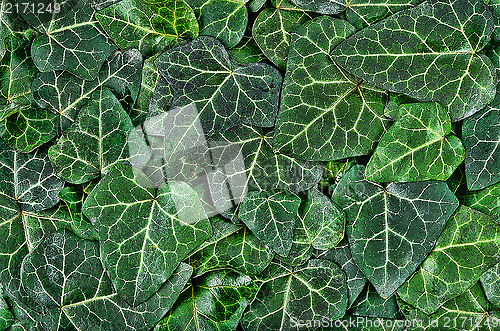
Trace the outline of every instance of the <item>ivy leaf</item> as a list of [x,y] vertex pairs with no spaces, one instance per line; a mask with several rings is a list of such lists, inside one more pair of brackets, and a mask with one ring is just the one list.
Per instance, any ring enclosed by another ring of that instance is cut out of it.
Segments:
[[448,300],[462,293],[475,284],[483,273],[499,261],[500,246],[500,225],[483,213],[461,205],[446,225],[433,250],[425,260],[415,274],[398,289],[398,294],[403,300],[427,314],[432,314]]
[[245,275],[257,275],[263,271],[269,264],[275,254],[271,250],[258,240],[256,236],[243,225],[235,224],[219,216],[213,216],[211,220],[213,235],[210,239],[203,244],[189,257],[189,263],[195,267],[194,277],[202,275],[209,271],[228,268]]
[[495,220],[500,221],[500,184],[496,184],[485,188],[481,190],[477,191],[467,192],[469,193],[459,197],[460,202],[465,205],[469,207],[473,208],[494,218]]
[[300,203],[300,199],[297,195],[278,191],[280,192],[251,192],[247,193],[241,204],[239,211],[238,218],[254,233],[256,237],[278,254],[286,257],[290,251],[292,245],[293,235],[293,231],[297,218],[297,214]]
[[188,105],[193,105],[189,109],[194,107],[198,115],[180,124],[189,128],[200,124],[204,134],[209,136],[222,131],[242,122],[247,124],[265,127],[273,127],[278,107],[278,100],[282,79],[278,71],[269,65],[259,63],[255,63],[240,67],[236,67],[232,64],[226,50],[216,38],[202,36],[193,41],[169,50],[158,57],[155,63],[160,72],[173,89],[174,97],[172,107],[181,109]]
[[193,39],[197,37],[199,28],[193,10],[182,0],[122,0],[103,9],[96,13],[96,19],[107,33],[116,43],[121,49],[136,48],[140,50],[143,56],[148,57],[153,55],[179,42],[183,39]]
[[293,268],[274,262],[259,276],[260,287],[256,297],[248,307],[241,321],[244,330],[260,330],[264,329],[279,330],[295,330],[300,320],[320,320],[325,316],[333,320],[343,317],[347,308],[347,289],[345,275],[339,267],[331,261],[319,259],[311,259],[304,265]]
[[436,103],[416,103],[403,105],[399,109],[398,116],[395,122],[381,138],[366,168],[366,178],[371,181],[378,182],[412,182],[428,180],[447,180],[464,159],[464,148],[459,138],[450,134],[451,130],[451,121],[446,109]]
[[365,276],[356,263],[351,255],[351,251],[348,240],[345,236],[340,243],[335,247],[327,251],[318,252],[315,256],[318,258],[332,261],[338,264],[345,273],[347,277],[347,282],[349,298],[349,308],[355,301],[364,288],[367,281]]
[[205,36],[211,36],[216,38],[221,41],[224,46],[231,48],[238,44],[242,38],[248,23],[248,14],[246,6],[247,0],[240,1],[220,0],[185,0],[194,10],[200,25],[200,35]]
[[104,86],[110,89],[120,101],[127,111],[131,108],[138,96],[140,88],[142,64],[142,57],[138,50],[126,50],[112,53],[105,61],[96,79],[92,81],[84,81],[65,71],[53,71],[38,74],[34,80],[32,86],[32,92],[35,100],[40,107],[47,109],[58,115],[59,119],[58,124],[59,130],[64,130],[70,126],[76,118],[79,110],[87,103],[91,96],[99,87]]
[[369,154],[382,134],[389,125],[390,121],[384,117],[383,112],[387,94],[362,83],[343,71],[330,59],[329,52],[339,43],[354,32],[354,28],[344,21],[326,16],[322,16],[303,25],[294,32],[287,67],[279,113],[276,123],[275,149],[281,153],[301,159],[321,161],[329,161],[353,156]]
[[112,168],[89,195],[84,204],[83,211],[97,229],[100,245],[102,261],[118,293],[122,294],[128,303],[135,306],[150,298],[170,276],[178,265],[188,254],[211,236],[211,227],[203,208],[195,191],[184,182],[171,182],[157,189],[139,172],[134,172],[132,167],[119,164]]
[[247,30],[239,43],[228,51],[229,54],[232,60],[236,62],[240,65],[247,65],[245,64],[260,62],[265,59],[264,55],[253,38],[250,30]]
[[500,307],[500,264],[497,263],[496,265],[489,269],[480,277],[480,281],[485,294],[489,302],[497,308]]
[[255,41],[267,58],[272,62],[281,70],[285,70],[287,62],[287,57],[289,50],[291,33],[301,25],[313,17],[311,14],[297,8],[294,4],[287,0],[273,0],[272,4],[274,8],[266,8],[260,12],[253,25],[252,32]]
[[444,182],[433,181],[409,183],[390,183],[385,187],[369,181],[364,178],[364,166],[358,165],[352,168],[342,179],[332,195],[332,201],[345,210],[347,222],[346,230],[353,258],[382,298],[389,298],[418,267],[431,251],[448,219],[459,205],[456,198]]
[[77,188],[69,186],[60,191],[59,196],[61,200],[61,204],[64,204],[68,210],[71,222],[71,229],[73,233],[82,238],[92,240],[98,240],[97,234],[94,228],[88,219],[82,214],[82,209],[84,202],[88,195],[89,191],[81,190]]
[[257,287],[248,275],[239,275],[230,271],[215,271],[195,279],[184,289],[176,303],[164,319],[160,322],[155,330],[228,330],[236,330],[240,319],[245,309],[254,296],[257,291]]
[[413,8],[401,11],[352,35],[331,53],[333,61],[356,76],[370,83],[393,92],[403,93],[422,102],[438,102],[449,110],[453,122],[467,117],[480,110],[494,98],[497,79],[494,67],[486,56],[478,53],[489,42],[493,27],[492,14],[482,1],[463,0],[452,2],[437,0],[429,0]]
[[[22,15],[30,25],[43,34],[33,41],[31,52],[36,67],[43,72],[55,70],[66,70],[83,79],[90,80],[95,79],[106,57],[117,48],[107,36],[102,32],[94,19],[94,11],[91,6],[91,0],[84,0],[76,1],[66,0],[59,3],[60,11],[34,10],[23,10]],[[37,0],[36,4],[38,9],[41,3],[45,9],[49,4],[53,5],[53,0]]]
[[14,322],[14,317],[11,312],[5,300],[1,297],[0,298],[0,330],[5,330],[9,328]]
[[78,117],[73,125],[64,132],[58,143],[49,149],[49,157],[57,175],[68,182],[76,184],[84,183],[107,173],[114,164],[121,163],[139,163],[131,158],[148,159],[150,155],[147,146],[141,146],[141,139],[135,130],[129,117],[111,91],[105,87],[101,87],[92,94],[91,98],[79,113]]
[[497,95],[491,104],[485,107],[486,108],[463,121],[462,128],[463,143],[465,150],[465,162],[467,185],[470,190],[478,190],[500,182],[500,93],[497,92]]
[[359,296],[350,310],[354,316],[374,317],[392,319],[401,319],[404,317],[402,314],[396,301],[396,295],[392,295],[386,299],[381,298],[372,285],[368,283]]

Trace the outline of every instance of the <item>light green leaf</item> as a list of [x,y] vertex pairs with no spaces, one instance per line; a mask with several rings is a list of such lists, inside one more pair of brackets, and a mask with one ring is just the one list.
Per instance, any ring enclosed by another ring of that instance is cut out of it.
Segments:
[[398,294],[403,300],[427,314],[432,314],[448,300],[462,293],[474,285],[483,273],[497,263],[500,259],[500,225],[483,213],[461,205],[446,225],[433,250],[425,260],[415,274],[398,289]]
[[349,303],[348,307],[352,306],[356,299],[364,288],[367,281],[366,277],[359,268],[353,258],[352,259],[351,250],[347,239],[346,237],[335,247],[327,251],[323,251],[315,253],[315,257],[332,261],[337,263],[345,273],[347,277],[347,282],[349,297]]
[[150,298],[170,276],[178,265],[188,254],[211,236],[211,226],[195,191],[184,182],[171,182],[157,189],[139,172],[134,172],[132,167],[125,165],[115,165],[98,184],[85,201],[83,211],[97,229],[99,238],[102,261],[118,293],[122,294],[127,302],[135,306]]
[[311,14],[299,9],[288,0],[273,0],[272,3],[275,8],[267,8],[260,12],[258,17],[255,19],[252,30],[252,34],[255,41],[267,58],[272,62],[281,70],[285,70],[287,62],[287,58],[289,50],[291,34],[295,29],[313,17]]
[[437,0],[429,0],[413,8],[399,12],[354,34],[331,53],[333,61],[356,76],[370,83],[393,92],[403,93],[422,102],[438,102],[449,110],[453,122],[467,117],[480,110],[494,98],[497,79],[494,67],[489,59],[484,55],[479,53],[488,42],[493,30],[493,19],[491,13],[482,1],[461,0],[452,2]]
[[216,38],[202,36],[193,41],[170,50],[157,57],[155,63],[160,72],[173,89],[174,97],[172,108],[179,108],[180,118],[185,110],[193,112],[198,116],[188,116],[189,120],[183,121],[178,118],[176,124],[194,129],[201,125],[202,132],[199,134],[209,136],[223,131],[242,122],[247,124],[265,127],[273,127],[278,109],[278,101],[282,78],[278,71],[267,64],[255,63],[240,67],[236,67],[232,64],[226,51],[222,45]]
[[193,39],[197,37],[199,28],[193,10],[182,0],[122,0],[103,9],[96,13],[96,18],[102,27],[121,49],[136,48],[140,50],[143,56],[148,57],[153,55],[179,42],[183,39]]
[[278,254],[286,257],[289,253],[292,245],[294,225],[297,219],[297,215],[300,204],[300,198],[294,194],[290,194],[283,192],[268,193],[262,192],[248,192],[242,201],[239,211],[238,217],[252,232],[256,237]]
[[65,0],[58,2],[60,8],[59,12],[45,10],[49,3],[53,5],[53,0],[38,0],[36,4],[38,9],[42,3],[44,10],[24,10],[21,14],[31,26],[43,34],[33,41],[31,53],[36,67],[43,72],[55,70],[66,70],[83,79],[90,80],[95,79],[106,57],[117,48],[112,42],[101,30],[94,18],[94,11],[89,0],[81,0],[77,1]]
[[324,317],[335,320],[344,316],[347,306],[347,289],[345,275],[342,270],[331,261],[319,259],[311,259],[306,264],[293,268],[273,262],[259,277],[260,286],[256,298],[248,307],[242,319],[241,324],[244,330],[297,330],[298,321],[320,320]]
[[58,143],[49,149],[49,157],[57,175],[68,182],[76,184],[84,183],[107,173],[112,166],[118,163],[139,163],[131,159],[148,159],[150,151],[144,143],[141,147],[141,139],[135,130],[129,117],[111,91],[105,87],[101,87],[94,92],[88,102],[81,110],[75,122],[63,134]]
[[154,330],[171,330],[175,331],[180,330],[208,330],[229,331],[236,330],[240,319],[245,309],[254,296],[257,291],[257,287],[249,276],[245,275],[239,275],[230,271],[215,271],[195,279],[185,288],[174,306],[163,320],[158,325]]
[[302,159],[310,160],[329,161],[354,156],[368,154],[372,152],[379,138],[391,122],[384,117],[383,111],[386,100],[386,93],[366,85],[351,75],[347,74],[332,61],[329,55],[332,48],[354,32],[354,28],[344,21],[326,16],[322,16],[303,25],[294,32],[282,94],[279,114],[276,123],[275,149],[281,153]]
[[415,103],[402,105],[399,109],[397,119],[380,140],[366,168],[366,178],[371,181],[378,182],[412,182],[430,180],[447,180],[464,159],[464,148],[459,138],[450,134],[451,130],[451,122],[447,111],[437,103]]
[[480,112],[464,120],[462,126],[462,137],[465,150],[465,167],[466,171],[467,185],[470,190],[478,190],[500,182],[500,94],[497,89],[497,95],[493,101]]
[[96,79],[92,81],[84,81],[65,71],[53,71],[38,74],[32,84],[33,96],[38,105],[44,109],[48,109],[59,116],[59,130],[64,130],[72,124],[77,116],[79,110],[90,98],[93,92],[102,86],[109,88],[122,104],[127,111],[131,108],[138,96],[140,88],[142,64],[142,55],[136,50],[127,50],[112,53],[105,61]]
[[390,183],[386,187],[369,181],[364,178],[364,166],[358,165],[352,168],[342,179],[332,195],[332,201],[345,210],[347,222],[346,230],[353,258],[382,298],[387,298],[392,295],[417,268],[430,252],[434,246],[446,222],[458,206],[458,202],[456,198],[444,182],[432,181],[409,183]]
[[193,266],[195,270],[194,276],[199,276],[209,271],[227,268],[231,269],[241,274],[250,275],[257,275],[267,267],[273,258],[274,254],[271,250],[258,240],[256,236],[243,225],[235,224],[219,216],[215,216],[210,219],[212,226],[213,236],[198,248],[189,258],[189,264]]
[[240,42],[247,26],[248,20],[248,14],[246,6],[247,0],[238,1],[228,0],[185,0],[194,10],[200,25],[200,35],[205,36],[211,36],[216,38],[222,42],[227,48],[232,48]]

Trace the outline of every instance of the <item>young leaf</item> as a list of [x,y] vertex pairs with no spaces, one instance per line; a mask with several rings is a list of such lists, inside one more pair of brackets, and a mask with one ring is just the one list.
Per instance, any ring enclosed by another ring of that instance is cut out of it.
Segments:
[[500,182],[500,92],[497,92],[497,96],[486,108],[463,121],[462,128],[463,142],[465,150],[465,162],[467,186],[470,190],[478,190]]
[[438,102],[449,110],[453,122],[467,117],[480,110],[494,98],[497,79],[494,67],[489,59],[484,55],[479,53],[488,42],[493,30],[493,17],[483,1],[461,0],[453,2],[437,0],[429,0],[413,8],[401,11],[354,34],[332,52],[332,60],[353,74],[370,83],[393,92],[403,93],[422,102]]
[[203,208],[195,191],[184,182],[171,182],[157,189],[139,172],[135,172],[131,166],[118,164],[110,170],[89,195],[84,204],[83,211],[97,229],[100,245],[102,261],[118,293],[123,295],[128,304],[135,306],[149,299],[171,275],[179,264],[188,254],[211,236],[211,227]]
[[432,314],[448,300],[462,293],[475,284],[483,273],[499,261],[500,245],[500,225],[483,213],[461,205],[447,223],[433,250],[421,265],[415,274],[398,289],[398,294],[403,300],[427,314]]
[[450,134],[451,130],[451,122],[447,111],[437,103],[415,103],[403,105],[399,108],[398,116],[395,122],[381,138],[366,168],[366,178],[371,181],[378,182],[412,182],[430,180],[445,180],[449,178],[464,158],[464,148],[459,138]]
[[278,254],[286,257],[290,251],[293,238],[293,231],[297,218],[297,214],[300,203],[300,198],[294,194],[289,194],[282,192],[271,193],[261,192],[248,192],[241,203],[238,217],[255,235],[260,240]]
[[347,306],[347,289],[345,275],[339,267],[331,261],[319,259],[311,259],[306,264],[293,268],[274,262],[259,276],[260,287],[256,297],[248,307],[241,321],[242,326],[244,330],[296,330],[299,320],[319,320],[325,316],[334,320],[344,316]]
[[275,149],[281,153],[305,160],[328,161],[354,156],[369,154],[382,134],[389,125],[390,121],[384,117],[383,111],[386,100],[386,94],[359,81],[354,77],[347,74],[332,61],[329,55],[332,48],[354,32],[354,28],[344,21],[326,16],[322,16],[303,25],[294,32],[282,94],[279,114],[276,123]]
[[364,178],[364,166],[358,165],[352,168],[342,179],[332,195],[332,201],[345,210],[347,222],[346,230],[353,258],[382,298],[387,298],[392,295],[417,268],[420,263],[426,258],[434,246],[446,222],[458,206],[458,202],[456,198],[444,182],[433,181],[409,183],[391,183],[384,187],[378,184],[370,182]]
[[236,330],[239,322],[245,309],[253,298],[257,291],[257,287],[248,275],[239,275],[230,271],[214,271],[199,278],[194,279],[183,291],[175,304],[164,319],[158,323],[156,330],[160,331],[165,330],[214,330],[227,331]]
[[267,267],[275,254],[269,248],[259,241],[259,239],[243,225],[238,225],[226,220],[219,216],[214,216],[211,220],[213,236],[198,248],[196,252],[189,257],[190,264],[194,266],[195,270],[194,276],[197,277],[209,271],[228,268],[245,275],[257,275]]
[[[65,0],[59,2],[59,11],[53,10],[46,10],[49,4],[54,5],[53,0],[38,0],[36,10],[23,10],[21,14],[31,26],[43,34],[33,41],[31,52],[35,64],[40,71],[45,72],[56,70],[66,70],[83,79],[90,80],[95,79],[106,57],[117,48],[112,42],[101,30],[94,18],[94,11],[91,6],[91,0],[81,0],[77,1]],[[40,10],[40,3],[45,10]]]
[[111,5],[97,12],[95,16],[97,20],[106,32],[116,43],[121,49],[135,48],[140,50],[144,57],[149,57],[179,42],[183,39],[193,39],[197,37],[199,28],[193,10],[182,0],[122,0],[117,3]]

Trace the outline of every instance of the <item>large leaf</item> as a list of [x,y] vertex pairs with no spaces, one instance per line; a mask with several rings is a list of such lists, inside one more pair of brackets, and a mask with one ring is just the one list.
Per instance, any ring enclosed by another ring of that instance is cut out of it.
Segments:
[[252,232],[260,240],[268,246],[275,252],[283,256],[287,256],[291,248],[293,237],[293,232],[301,199],[296,194],[289,194],[280,191],[278,192],[248,192],[241,204],[238,216]]
[[464,120],[462,127],[463,142],[465,149],[465,161],[467,185],[470,190],[478,190],[500,182],[500,93],[497,92],[495,99],[482,111]]
[[452,2],[437,0],[429,0],[413,8],[399,12],[354,34],[332,52],[332,58],[339,65],[363,80],[390,91],[403,93],[422,102],[436,101],[449,109],[453,122],[467,117],[480,110],[494,98],[497,79],[494,67],[486,56],[478,53],[489,42],[493,27],[492,14],[482,1],[461,0]]
[[366,277],[359,268],[352,256],[350,247],[347,239],[346,237],[335,247],[327,251],[320,252],[315,256],[318,258],[329,260],[337,263],[345,273],[347,277],[347,282],[349,298],[349,307],[353,304],[358,296],[364,288],[367,281]]
[[333,160],[370,153],[390,122],[383,115],[386,94],[363,83],[351,75],[347,74],[332,61],[329,55],[330,51],[345,38],[354,32],[354,28],[344,21],[326,16],[322,16],[311,21],[298,28],[293,35],[281,100],[280,109],[276,124],[275,149],[281,153],[306,160]]
[[244,330],[296,330],[299,321],[307,321],[320,320],[324,317],[334,320],[343,317],[347,308],[347,289],[345,275],[342,270],[331,261],[319,259],[311,259],[304,265],[293,268],[273,262],[259,277],[260,286],[256,298],[248,307],[241,321]]
[[37,10],[23,10],[22,14],[26,21],[43,35],[36,38],[33,42],[31,51],[34,63],[40,71],[45,72],[55,70],[67,70],[79,77],[89,80],[95,79],[106,57],[117,48],[107,36],[101,31],[100,27],[94,19],[94,11],[89,0],[81,0],[77,1],[65,0],[59,2],[60,7],[58,12],[45,10],[40,10],[40,4],[47,9],[49,4],[53,5],[54,0],[36,0]]
[[298,8],[288,0],[273,0],[272,3],[275,8],[267,8],[260,12],[253,25],[252,32],[255,41],[266,57],[280,69],[285,70],[287,62],[287,56],[289,51],[291,34],[294,30],[307,21],[312,18],[311,14]]
[[74,326],[70,329],[96,329],[96,327],[118,330],[120,326],[128,330],[148,330],[157,323],[162,316],[172,305],[189,278],[191,271],[190,266],[183,265],[153,297],[141,305],[135,308],[129,307],[114,291],[113,287],[102,266],[99,257],[99,250],[97,242],[78,239],[75,235],[68,231],[63,230],[48,236],[24,259],[21,272],[21,278],[26,289],[32,298],[52,309],[40,319],[46,328],[57,330],[61,325]]
[[258,289],[249,276],[241,275],[228,271],[215,271],[194,280],[184,289],[178,300],[164,319],[160,322],[155,330],[170,330],[174,331],[181,330],[212,330],[227,331],[236,330],[240,319],[245,309],[254,296]]
[[282,78],[278,71],[269,65],[258,63],[254,63],[240,67],[236,67],[232,64],[226,50],[216,38],[202,36],[193,41],[169,50],[158,57],[155,62],[160,72],[173,89],[174,97],[172,107],[180,108],[178,117],[183,116],[183,109],[190,111],[194,108],[195,116],[186,116],[188,120],[177,119],[175,124],[191,128],[201,124],[200,136],[206,135],[210,136],[238,124],[243,123],[265,127],[273,127],[278,107],[278,101]]
[[213,232],[213,236],[201,246],[197,250],[189,259],[189,263],[195,268],[195,276],[201,275],[211,270],[223,269],[228,268],[245,275],[257,275],[267,267],[275,254],[270,249],[258,240],[256,236],[243,225],[238,225],[226,220],[219,216],[214,216],[211,221]]
[[211,227],[196,192],[184,182],[171,182],[157,189],[140,173],[135,174],[131,166],[117,165],[111,169],[90,194],[84,204],[84,213],[96,227],[98,233],[102,261],[118,293],[122,294],[131,305],[136,306],[151,297],[170,276],[187,254],[200,245],[211,236]]
[[194,10],[200,25],[200,35],[214,37],[221,41],[227,48],[231,48],[239,43],[242,38],[248,23],[248,14],[246,6],[247,0],[240,1],[224,0],[185,0]]
[[58,115],[60,130],[64,130],[72,124],[76,118],[79,110],[90,98],[93,92],[102,86],[109,88],[120,101],[127,111],[131,108],[138,96],[140,88],[142,64],[142,57],[138,50],[116,51],[109,56],[104,63],[96,79],[92,81],[88,81],[82,80],[72,75],[66,71],[53,71],[38,74],[33,82],[32,87],[33,97],[40,107],[47,109]]
[[402,299],[416,308],[428,314],[433,313],[448,300],[464,292],[478,281],[481,275],[500,260],[500,225],[483,213],[461,205],[446,225],[433,250],[425,260],[414,275],[398,289],[398,294]]
[[197,37],[198,33],[198,23],[192,10],[183,0],[122,0],[103,9],[96,13],[96,18],[106,32],[116,43],[121,49],[136,48],[140,50],[143,56],[149,57],[186,38],[193,39]]
[[101,87],[92,94],[91,98],[79,113],[78,117],[73,125],[64,132],[58,143],[49,149],[49,157],[57,175],[68,182],[77,184],[84,183],[108,172],[113,165],[119,163],[139,163],[131,158],[149,158],[147,146],[141,146],[141,141],[139,136],[136,132],[129,117],[111,91],[105,87]]
[[412,182],[428,180],[447,180],[458,166],[464,160],[464,148],[459,138],[450,134],[451,130],[451,121],[446,109],[436,103],[416,103],[403,105],[399,108],[397,120],[382,137],[368,163],[365,174],[367,179],[376,182]]
[[385,187],[369,181],[364,178],[364,166],[359,165],[353,167],[343,178],[333,193],[332,198],[333,202],[343,208],[346,214],[347,222],[346,230],[353,258],[383,299],[392,295],[417,268],[430,252],[434,246],[446,222],[458,206],[458,202],[456,198],[444,182],[433,181],[409,183],[390,183]]

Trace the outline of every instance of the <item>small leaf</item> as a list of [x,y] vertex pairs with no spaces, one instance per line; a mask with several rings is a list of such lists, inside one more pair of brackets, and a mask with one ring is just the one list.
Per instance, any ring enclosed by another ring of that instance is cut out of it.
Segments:
[[250,30],[247,30],[240,43],[239,43],[228,51],[229,54],[232,60],[236,62],[240,65],[247,65],[245,64],[260,62],[265,59],[265,57],[253,38]]
[[403,316],[396,301],[396,295],[393,295],[386,299],[381,298],[372,285],[368,283],[356,300],[351,309],[352,314],[356,316],[374,317],[392,319],[402,319]]
[[5,330],[11,326],[14,322],[14,317],[11,312],[5,300],[1,297],[0,298],[0,330]]
[[467,192],[469,193],[459,197],[461,203],[467,206],[475,209],[490,216],[496,220],[500,222],[500,183],[495,185],[487,187],[481,190],[477,191]]
[[483,288],[486,296],[489,302],[495,306],[496,308],[500,308],[500,264],[497,264],[488,270],[480,277],[480,281]]
[[252,232],[260,240],[278,254],[286,257],[290,251],[293,238],[293,231],[297,218],[297,214],[300,203],[300,198],[294,194],[289,194],[282,192],[271,193],[261,192],[249,192],[242,201],[238,216]]
[[95,16],[97,20],[106,32],[116,43],[121,49],[135,48],[140,50],[144,57],[148,57],[166,49],[186,38],[193,39],[197,37],[198,33],[198,25],[193,10],[182,0],[122,0],[117,3],[111,5],[97,12]]
[[462,293],[474,285],[485,271],[489,269],[499,261],[500,245],[500,225],[483,213],[461,205],[447,223],[433,250],[423,262],[415,274],[397,290],[401,299],[427,314],[432,314],[448,300]]

